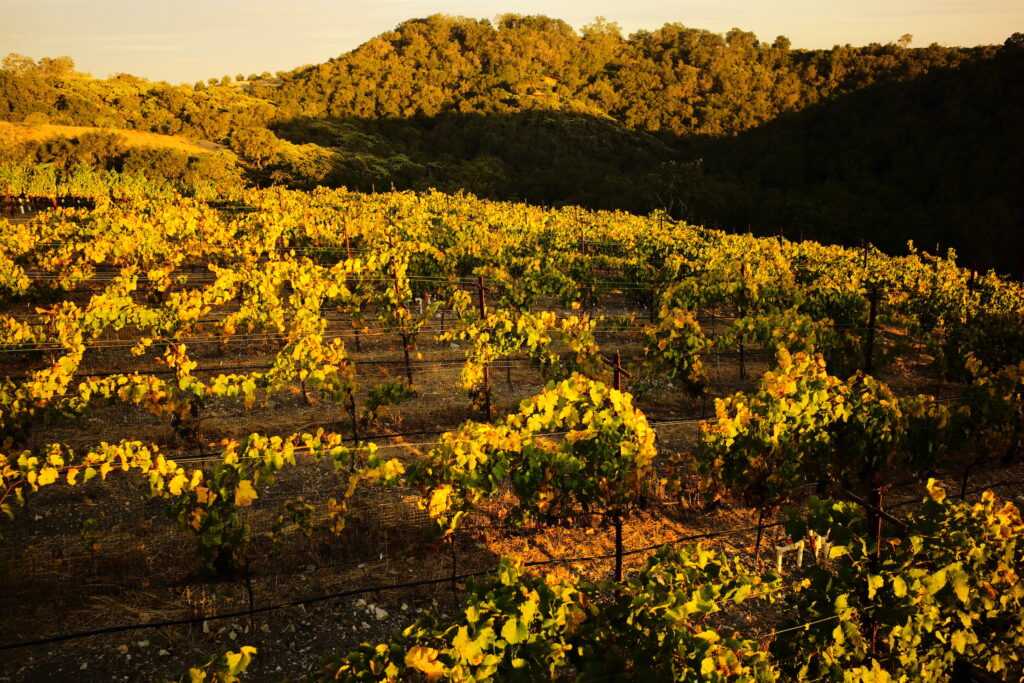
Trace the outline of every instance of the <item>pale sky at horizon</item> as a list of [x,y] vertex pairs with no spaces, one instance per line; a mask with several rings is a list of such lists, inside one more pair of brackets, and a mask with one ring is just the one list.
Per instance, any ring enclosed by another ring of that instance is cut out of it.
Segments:
[[652,0],[574,0],[559,2],[532,0],[292,0],[286,3],[270,0],[0,0],[0,56],[14,52],[34,57],[70,55],[80,70],[102,77],[122,71],[152,79],[186,82],[229,74],[284,70],[338,56],[405,20],[440,13],[493,19],[501,13],[543,14],[565,20],[577,28],[600,16],[619,23],[627,34],[639,29],[654,29],[669,21],[720,32],[736,27],[755,32],[761,40],[770,41],[780,34],[789,37],[795,48],[819,48],[848,43],[856,45],[893,42],[905,32],[914,35],[914,46],[1000,44],[1014,31],[1024,31],[1024,1],[992,0],[776,0],[772,1],[684,0],[674,3]]

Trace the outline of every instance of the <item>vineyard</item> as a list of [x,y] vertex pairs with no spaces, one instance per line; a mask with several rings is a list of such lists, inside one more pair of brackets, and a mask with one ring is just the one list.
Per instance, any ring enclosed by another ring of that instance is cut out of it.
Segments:
[[217,203],[114,174],[78,178],[7,179],[7,219],[0,218],[0,543],[2,680],[288,680],[879,681],[1024,681],[1024,285],[908,246],[907,255],[726,233],[652,216],[504,203],[442,193],[246,190]]

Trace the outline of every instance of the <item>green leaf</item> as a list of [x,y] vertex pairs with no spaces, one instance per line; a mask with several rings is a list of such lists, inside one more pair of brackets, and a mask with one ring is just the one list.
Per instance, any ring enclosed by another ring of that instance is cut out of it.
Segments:
[[736,590],[733,596],[734,603],[738,604],[744,601],[750,594],[752,590],[750,584],[745,584]]
[[514,617],[506,621],[501,631],[501,637],[508,643],[514,645],[526,640],[528,635],[528,631],[525,624],[521,624],[518,618]]
[[695,637],[704,640],[709,643],[713,644],[721,640],[721,638],[715,631],[711,630],[706,630],[695,634]]
[[832,546],[829,550],[828,555],[828,559],[835,559],[842,556],[850,554],[847,548],[843,546]]

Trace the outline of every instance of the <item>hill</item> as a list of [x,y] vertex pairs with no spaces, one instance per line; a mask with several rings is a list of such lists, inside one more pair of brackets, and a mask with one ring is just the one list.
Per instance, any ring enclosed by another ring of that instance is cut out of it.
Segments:
[[196,156],[210,154],[224,148],[219,145],[205,141],[193,141],[182,137],[141,131],[91,126],[80,126],[49,124],[17,124],[0,121],[0,145],[14,145],[28,143],[43,143],[59,139],[77,139],[85,135],[112,135],[117,137],[126,148],[165,149]]
[[994,54],[994,47],[910,49],[903,45],[838,46],[829,50],[793,50],[783,35],[764,43],[753,34],[735,28],[724,35],[672,23],[654,31],[639,31],[625,38],[616,25],[599,19],[578,32],[562,21],[541,16],[507,15],[492,23],[438,15],[409,21],[346,54],[322,64],[297,69],[278,80],[252,83],[250,91],[276,104],[281,113],[317,117],[380,119],[431,117],[447,113],[506,114],[538,109],[604,115],[629,128],[676,135],[732,135],[771,120],[783,114],[884,81],[907,81],[937,68],[949,68]]
[[[124,76],[100,80],[76,73],[70,60],[8,57],[0,71],[0,119],[43,119],[51,124],[124,128],[208,140],[236,151],[248,183],[306,188],[322,184],[371,191],[394,188],[464,190],[492,198],[648,212],[659,207],[680,218],[729,229],[794,234],[850,244],[868,240],[892,250],[911,240],[928,247],[955,247],[970,265],[1023,272],[1024,211],[1019,194],[1024,143],[1018,131],[1024,41],[1017,33],[1003,46],[910,48],[907,43],[795,51],[784,36],[765,42],[737,28],[723,35],[675,24],[626,36],[613,24],[598,20],[578,31],[556,18],[508,15],[494,22],[437,16],[409,21],[326,63],[245,79],[241,86],[225,78],[185,87]],[[48,162],[36,149],[33,162]]]

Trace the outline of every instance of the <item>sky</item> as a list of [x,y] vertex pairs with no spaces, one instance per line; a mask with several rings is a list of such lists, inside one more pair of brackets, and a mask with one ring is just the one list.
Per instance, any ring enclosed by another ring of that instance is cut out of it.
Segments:
[[79,70],[101,77],[120,72],[173,82],[187,82],[230,74],[284,70],[336,57],[405,20],[440,13],[492,19],[505,12],[541,14],[564,19],[577,28],[600,16],[618,23],[627,33],[640,29],[654,29],[669,21],[722,33],[735,26],[755,33],[767,42],[782,34],[797,48],[810,48],[893,42],[906,32],[914,35],[913,45],[971,45],[1001,43],[1014,31],[1024,31],[1024,0],[717,0],[545,0],[47,0],[0,0],[0,56],[14,51],[34,58],[67,55],[74,59]]

